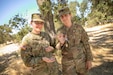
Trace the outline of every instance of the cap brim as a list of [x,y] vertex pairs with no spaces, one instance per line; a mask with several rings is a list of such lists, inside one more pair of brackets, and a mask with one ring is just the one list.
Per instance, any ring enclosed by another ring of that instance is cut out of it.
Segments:
[[34,19],[31,21],[35,21],[44,22],[44,20],[40,19]]
[[60,12],[59,17],[66,14],[69,14],[71,12],[64,12],[66,13],[61,13]]

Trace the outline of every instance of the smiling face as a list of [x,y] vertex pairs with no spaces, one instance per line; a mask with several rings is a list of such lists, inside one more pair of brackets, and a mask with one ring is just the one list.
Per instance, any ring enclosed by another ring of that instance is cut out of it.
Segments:
[[44,20],[42,18],[41,14],[37,13],[33,13],[31,16],[31,24],[33,29],[32,32],[36,34],[39,34],[40,33],[42,29],[44,24]]
[[71,14],[62,14],[60,17],[61,22],[66,26],[69,27],[71,24]]
[[66,27],[70,27],[72,25],[71,18],[72,18],[70,9],[68,9],[70,8],[66,6],[66,7],[61,8],[59,11],[59,16],[61,21]]
[[43,27],[44,23],[45,22],[35,21],[31,21],[31,23],[33,30],[34,33],[40,33]]

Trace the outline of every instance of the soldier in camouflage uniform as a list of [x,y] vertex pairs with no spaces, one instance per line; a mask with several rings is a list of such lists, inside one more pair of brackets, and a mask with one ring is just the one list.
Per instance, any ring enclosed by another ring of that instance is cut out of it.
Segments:
[[71,13],[68,7],[65,7],[59,10],[59,15],[60,19],[63,24],[63,26],[57,30],[58,34],[57,35],[58,42],[57,43],[59,44],[55,45],[62,50],[62,71],[63,75],[87,75],[89,69],[91,69],[92,63],[91,65],[92,59],[93,61],[92,55],[88,41],[89,40],[88,36],[86,32],[81,25],[76,24],[73,20],[72,22],[72,18]]
[[33,75],[58,75],[59,71],[58,70],[58,65],[55,58],[54,53],[54,48],[52,47],[51,40],[48,34],[44,32],[41,31],[42,27],[43,27],[44,23],[43,19],[42,19],[40,14],[34,13],[31,18],[31,20],[32,18],[31,23],[33,30],[27,34],[27,35],[23,37],[22,42],[20,47],[21,51],[21,57],[24,63],[27,67],[32,67],[33,69]]

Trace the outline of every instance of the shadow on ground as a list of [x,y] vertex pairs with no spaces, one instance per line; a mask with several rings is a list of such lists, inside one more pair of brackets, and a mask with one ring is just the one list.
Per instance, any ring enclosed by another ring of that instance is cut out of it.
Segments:
[[90,43],[92,47],[93,56],[94,56],[93,64],[93,68],[91,70],[90,75],[113,75],[113,25],[111,26],[110,26],[103,28],[99,30],[93,31],[89,31],[88,34],[90,38]]
[[31,69],[26,67],[25,66],[22,61],[20,56],[19,56],[17,52],[14,52],[10,54],[7,54],[0,56],[0,75],[32,75],[30,73]]
[[90,75],[113,75],[113,62],[104,62],[104,63],[98,66],[93,67],[91,70],[91,71]]

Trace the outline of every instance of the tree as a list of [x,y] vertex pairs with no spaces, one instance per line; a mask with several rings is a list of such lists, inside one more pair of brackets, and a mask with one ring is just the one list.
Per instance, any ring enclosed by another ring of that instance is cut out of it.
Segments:
[[97,1],[93,0],[89,0],[89,1],[92,5],[91,12],[88,17],[89,17],[89,21],[95,21],[91,24],[97,23],[95,24],[104,24],[109,22],[113,22],[113,17],[112,19],[113,15],[113,1],[111,0],[95,0]]
[[82,0],[84,1],[80,4],[80,8],[81,16],[83,19],[85,16],[86,11],[88,8],[88,1],[87,0]]
[[20,42],[25,35],[32,30],[32,28],[26,24],[25,26],[24,24],[24,28],[23,26],[18,33],[13,35],[13,37],[17,40],[15,41]]
[[54,40],[55,30],[53,18],[52,9],[50,0],[36,0],[39,7],[40,11],[44,18],[45,22],[44,27],[46,32],[49,33],[49,34],[53,40],[51,41],[54,43],[56,42]]
[[10,27],[6,24],[2,25],[0,27],[0,36],[1,34],[0,40],[0,44],[4,43],[8,41],[11,41],[12,37],[11,35],[12,31],[12,28]]
[[[44,28],[47,33],[49,33],[49,34],[51,37],[52,38],[52,42],[55,43],[55,38],[54,37],[56,33],[55,30],[54,22],[53,17],[52,8],[52,4],[50,0],[36,0],[37,4],[39,7],[40,11],[44,18],[45,22]],[[61,5],[65,6],[66,5],[66,1],[64,0],[58,0],[59,3],[63,3]]]
[[74,1],[72,3],[71,1],[69,5],[71,13],[71,14],[73,17],[77,16],[77,12],[76,14],[77,10],[76,9],[78,5],[78,2]]
[[13,28],[14,29],[19,30],[25,26],[27,23],[28,25],[28,23],[27,19],[24,18],[18,14],[16,15],[12,18],[9,20],[9,26]]
[[29,27],[28,24],[28,20],[24,18],[18,14],[19,15],[16,15],[12,18],[9,20],[9,27],[11,27],[14,32],[12,34],[13,39],[11,40],[15,41],[13,40],[20,41],[21,41],[24,35],[26,35],[31,29],[30,25]]

